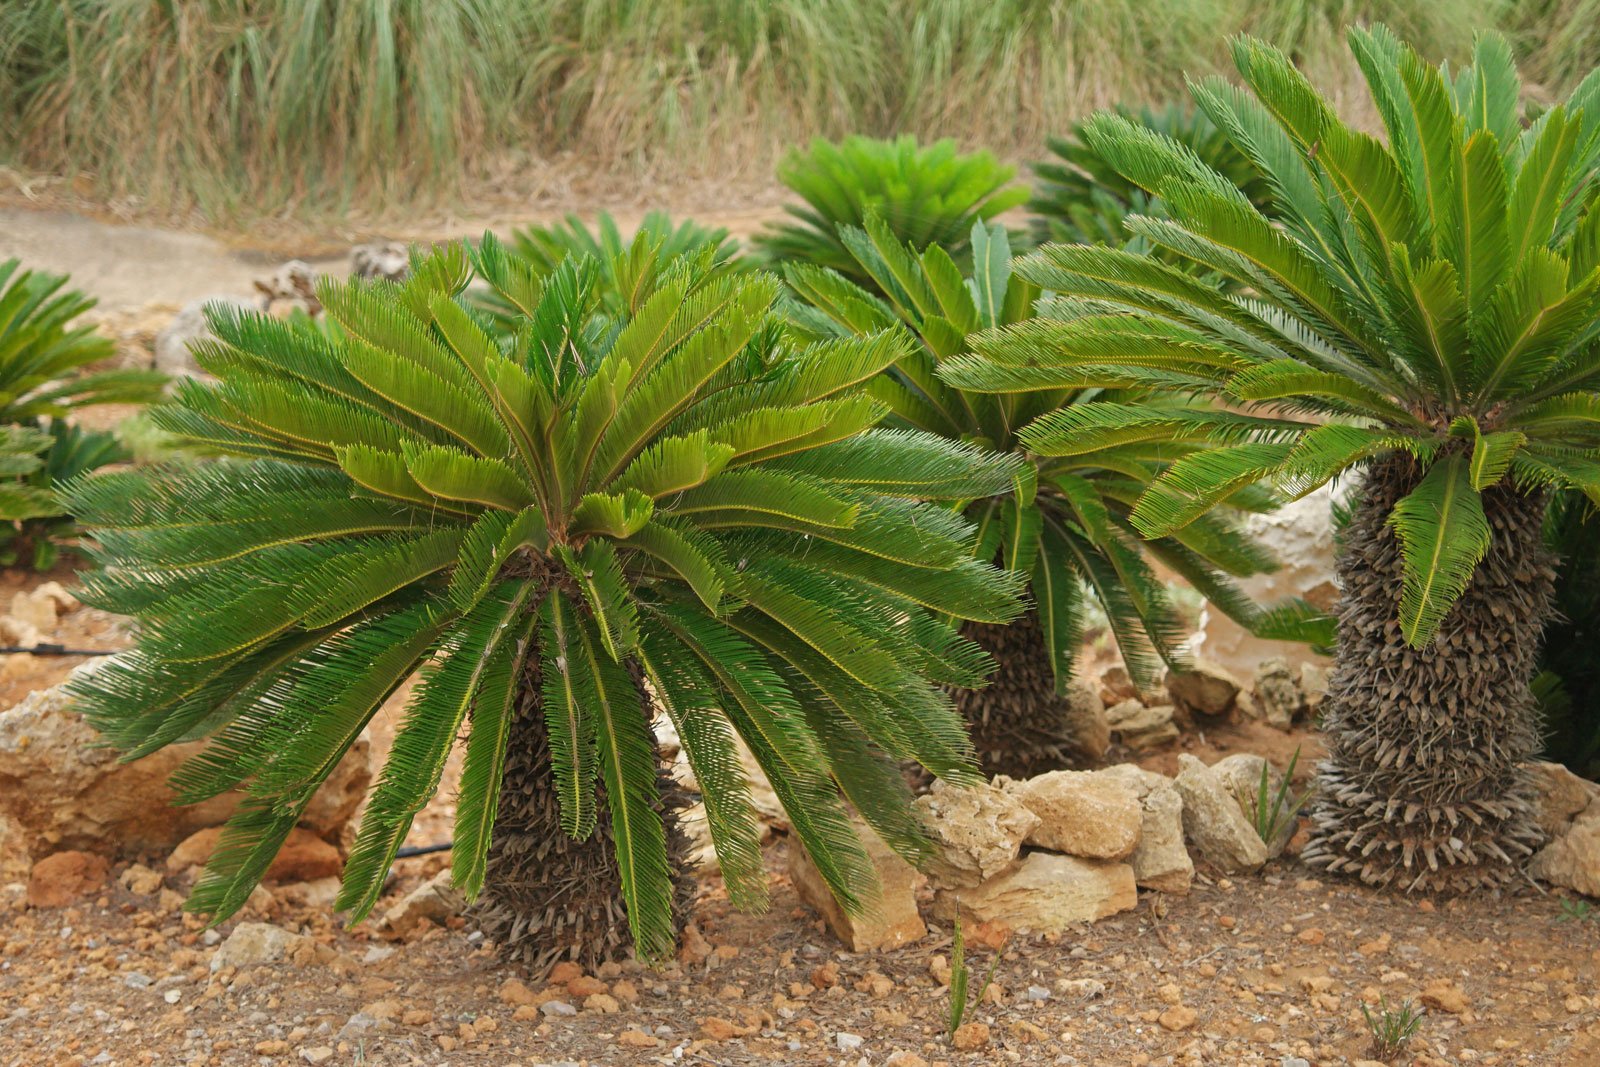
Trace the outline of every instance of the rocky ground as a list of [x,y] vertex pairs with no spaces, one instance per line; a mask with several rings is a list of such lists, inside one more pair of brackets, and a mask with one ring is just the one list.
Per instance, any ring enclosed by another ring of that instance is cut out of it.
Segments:
[[[997,964],[983,928],[967,929],[974,988],[993,964],[994,983],[954,1042],[948,1035],[950,930],[936,925],[917,945],[865,954],[845,953],[775,872],[772,909],[760,917],[734,914],[714,882],[705,882],[679,959],[656,971],[628,964],[591,976],[559,971],[547,985],[524,980],[459,919],[417,920],[404,935],[386,939],[373,924],[344,931],[295,883],[258,896],[245,916],[212,932],[178,910],[187,876],[119,864],[102,889],[65,908],[30,908],[13,887],[0,931],[0,1065],[63,1064],[708,1064],[720,1067],[754,1063],[854,1064],[1307,1065],[1362,1064],[1369,1051],[1360,1005],[1413,1000],[1427,1007],[1419,1034],[1398,1064],[1579,1065],[1600,1062],[1600,923],[1566,917],[1555,898],[1536,896],[1437,905],[1319,880],[1288,860],[1254,876],[1198,879],[1188,896],[1146,895],[1137,910],[1048,939],[1004,941]],[[396,895],[429,876],[438,858],[403,861]],[[780,839],[769,866],[783,870]]]

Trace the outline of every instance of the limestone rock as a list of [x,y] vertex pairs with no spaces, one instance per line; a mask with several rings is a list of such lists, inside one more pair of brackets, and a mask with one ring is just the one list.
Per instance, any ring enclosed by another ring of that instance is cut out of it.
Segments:
[[1117,780],[1082,771],[1053,771],[1007,787],[1038,819],[1038,823],[1026,839],[1028,844],[1079,857],[1097,859],[1123,859],[1133,852],[1139,841],[1142,812],[1137,796]]
[[1251,705],[1257,715],[1267,723],[1281,729],[1288,729],[1303,708],[1303,699],[1293,671],[1287,661],[1281,657],[1272,657],[1259,664],[1254,675]]
[[1178,756],[1180,771],[1173,783],[1183,802],[1183,823],[1186,836],[1212,864],[1227,872],[1253,871],[1264,865],[1268,858],[1267,847],[1243,812],[1227,778],[1189,754],[1183,753]]
[[1075,747],[1091,761],[1103,758],[1111,742],[1110,727],[1106,717],[1104,703],[1095,688],[1081,682],[1069,682],[1063,705],[1063,713],[1068,733]]
[[1600,805],[1592,804],[1569,827],[1534,856],[1529,866],[1529,872],[1535,877],[1554,885],[1567,888],[1590,897],[1600,897]]
[[1132,699],[1136,699],[1140,695],[1125,666],[1117,664],[1107,668],[1100,675],[1098,681],[1099,693],[1104,704],[1110,706]]
[[269,275],[255,280],[253,285],[260,296],[260,308],[270,313],[284,318],[297,309],[313,317],[321,314],[322,306],[316,294],[318,274],[312,267],[300,260],[290,260],[281,265]]
[[1137,906],[1137,893],[1133,869],[1128,863],[1084,859],[1045,852],[1032,852],[1011,871],[976,888],[959,891],[941,891],[935,895],[934,913],[943,919],[955,919],[958,909],[963,921],[996,922],[1015,930],[1044,934],[1061,932],[1075,924],[1094,921]]
[[1244,687],[1229,670],[1219,664],[1203,659],[1196,659],[1189,669],[1169,671],[1165,684],[1169,692],[1178,703],[1190,710],[1203,715],[1218,716],[1227,713]]
[[209,304],[249,311],[259,311],[259,303],[255,300],[234,294],[216,294],[187,303],[171,321],[156,335],[154,355],[155,369],[174,376],[194,376],[202,373],[194,361],[191,346],[214,338],[205,318],[205,309]]
[[924,876],[898,855],[863,823],[857,821],[856,828],[881,885],[881,897],[868,906],[866,914],[851,917],[837,902],[797,838],[790,842],[788,872],[800,899],[821,914],[832,932],[853,952],[863,952],[881,948],[894,948],[920,940],[927,932],[917,907],[916,892],[926,881]]
[[1542,762],[1529,763],[1528,768],[1534,786],[1540,828],[1553,838],[1559,836],[1573,820],[1587,809],[1596,797],[1600,797],[1600,786],[1578,776],[1559,763]]
[[1171,704],[1145,705],[1137,699],[1130,699],[1107,709],[1106,716],[1114,739],[1130,749],[1141,750],[1165,743],[1178,737],[1178,727],[1172,721],[1175,709]]
[[[1272,555],[1280,565],[1276,569],[1242,579],[1238,584],[1244,593],[1259,603],[1270,604],[1292,597],[1302,598],[1325,611],[1334,607],[1339,596],[1335,580],[1331,509],[1336,493],[1344,493],[1358,480],[1344,479],[1340,487],[1324,487],[1269,513],[1244,515],[1239,523],[1243,532]],[[1264,658],[1283,656],[1295,667],[1302,663],[1326,663],[1307,645],[1259,638],[1208,603],[1201,616],[1199,648],[1207,658],[1245,676]]]
[[209,965],[212,974],[229,967],[236,968],[278,962],[290,954],[306,938],[271,924],[255,922],[240,922],[213,955]]
[[1326,698],[1329,689],[1330,673],[1326,667],[1311,663],[1303,663],[1300,668],[1299,685],[1308,715],[1315,716]]
[[[1211,770],[1225,780],[1247,821],[1254,827],[1253,813],[1259,797],[1262,772],[1265,768],[1268,776],[1268,803],[1276,796],[1283,783],[1283,776],[1263,757],[1249,753],[1232,753],[1212,765]],[[1269,858],[1280,855],[1297,828],[1297,819],[1287,819],[1273,841],[1268,843]],[[1292,802],[1292,793],[1285,798],[1285,806]]]
[[[0,868],[11,868],[59,849],[78,849],[114,855],[150,850],[164,853],[199,829],[220,825],[231,814],[239,795],[228,794],[190,806],[174,807],[168,779],[174,769],[201,748],[200,742],[169,746],[133,763],[124,763],[71,707],[70,699],[60,686],[36,691],[0,715],[0,844],[9,839]],[[372,779],[372,760],[366,740],[357,743],[312,801],[301,824],[321,836],[335,841],[350,819]]]
[[1139,843],[1128,859],[1139,887],[1178,895],[1187,894],[1192,884],[1194,867],[1186,846],[1183,825],[1183,802],[1172,782],[1164,776],[1130,764],[1122,764],[1097,772],[1102,776],[1119,781],[1138,797],[1142,813]]
[[98,854],[69,850],[51,854],[33,865],[27,885],[26,899],[29,906],[43,908],[58,908],[74,903],[96,892],[105,886],[109,869],[107,861]]
[[375,242],[354,247],[351,254],[351,276],[366,279],[384,279],[392,281],[403,281],[409,273],[409,255],[406,245],[400,242]]
[[1038,824],[1039,818],[1019,799],[997,786],[986,784],[967,788],[953,787],[937,780],[929,793],[917,799],[916,808],[934,843],[934,852],[926,871],[938,885],[956,888],[974,886],[1009,869],[1017,859],[1024,840]]
[[393,905],[380,917],[377,928],[381,935],[393,938],[407,937],[424,923],[440,923],[463,910],[465,900],[461,893],[451,886],[451,871],[446,868]]

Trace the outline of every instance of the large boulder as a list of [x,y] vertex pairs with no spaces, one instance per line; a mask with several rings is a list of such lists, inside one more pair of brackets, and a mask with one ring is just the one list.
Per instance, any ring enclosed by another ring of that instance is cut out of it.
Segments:
[[1178,757],[1180,770],[1173,782],[1183,801],[1183,823],[1186,836],[1209,862],[1225,872],[1255,871],[1269,859],[1267,846],[1246,817],[1229,779],[1185,752]]
[[935,848],[926,870],[936,883],[950,888],[972,887],[1009,869],[1016,861],[1024,841],[1040,820],[1020,799],[999,787],[987,783],[967,788],[954,787],[937,780],[928,794],[918,798],[915,805]]
[[1014,930],[1043,934],[1059,933],[1076,924],[1092,922],[1137,906],[1137,890],[1132,866],[1121,862],[1083,859],[1046,852],[1030,852],[1014,870],[972,889],[938,891],[934,903],[935,916],[949,920],[959,915],[963,920],[1000,923]]
[[1142,812],[1137,796],[1118,780],[1088,771],[1056,771],[1012,783],[1007,787],[1039,820],[1025,840],[1028,844],[1066,854],[1091,859],[1124,859],[1132,853],[1139,842]]
[[830,929],[852,952],[864,952],[882,948],[894,948],[920,940],[926,935],[926,929],[917,906],[917,892],[926,882],[925,877],[896,853],[863,822],[857,821],[856,829],[877,876],[881,891],[877,898],[869,901],[863,914],[851,915],[840,906],[798,839],[791,840],[788,870],[792,882],[801,899],[821,914]]
[[1561,835],[1600,795],[1600,785],[1578,776],[1561,764],[1541,761],[1528,764],[1529,775],[1534,787],[1538,818],[1541,829],[1552,838]]
[[1192,883],[1194,867],[1185,842],[1182,799],[1171,781],[1161,774],[1143,769],[1134,764],[1121,764],[1098,772],[1101,776],[1119,782],[1139,799],[1142,814],[1138,845],[1128,859],[1139,887],[1179,895],[1188,893]]
[[[239,798],[233,793],[183,807],[173,806],[168,778],[177,767],[201,748],[201,742],[173,745],[126,764],[74,710],[61,686],[33,692],[15,706],[0,713],[0,867],[11,871],[55,851],[81,850],[106,854],[126,854],[147,850],[165,852],[198,830],[219,825],[230,815]],[[360,740],[314,798],[300,825],[331,842],[338,842],[372,778],[369,744]]]

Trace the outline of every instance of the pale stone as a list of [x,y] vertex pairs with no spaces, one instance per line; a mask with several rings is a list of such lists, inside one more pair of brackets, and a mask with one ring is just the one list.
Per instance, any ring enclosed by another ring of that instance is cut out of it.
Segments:
[[1088,772],[1058,770],[1012,784],[1009,789],[1038,819],[1038,823],[1025,840],[1028,844],[1084,858],[1121,859],[1130,855],[1138,844],[1142,813],[1137,796],[1120,782]]
[[277,962],[282,960],[306,938],[268,923],[241,922],[211,956],[210,969],[213,974],[227,967],[236,968]]
[[1084,683],[1075,681],[1068,684],[1062,711],[1069,737],[1076,748],[1090,760],[1098,760],[1103,757],[1111,742],[1110,727],[1106,716],[1104,703],[1094,688]]
[[1179,732],[1172,720],[1175,710],[1172,704],[1146,705],[1137,700],[1128,700],[1108,709],[1107,716],[1113,737],[1128,748],[1140,750],[1156,746],[1176,738]]
[[961,789],[936,780],[930,792],[916,800],[916,807],[934,845],[933,855],[925,870],[936,883],[948,887],[971,887],[1012,867],[1028,834],[1038,825],[1038,817],[1010,793],[989,783]]
[[1600,805],[1590,805],[1588,809],[1574,820],[1563,832],[1533,857],[1528,870],[1534,877],[1591,897],[1600,897]]
[[[188,806],[176,807],[168,780],[174,769],[202,748],[203,742],[170,745],[137,761],[125,763],[71,707],[71,699],[60,686],[34,691],[16,705],[0,712],[0,838],[8,841],[0,858],[0,869],[10,870],[48,852],[65,848],[119,854],[168,850],[199,829],[221,825],[241,799],[233,792]],[[362,738],[334,771],[326,785],[315,794],[300,824],[324,839],[336,840],[353,815],[373,777],[369,743]],[[74,675],[95,667],[79,667]]]
[[1099,692],[1104,705],[1110,706],[1126,700],[1136,698],[1139,694],[1138,690],[1125,666],[1121,664],[1116,664],[1105,669],[1100,675],[1098,681]]
[[1244,687],[1230,671],[1219,664],[1203,659],[1196,659],[1188,669],[1169,671],[1166,680],[1167,689],[1177,703],[1196,713],[1212,716],[1225,715],[1233,706],[1236,698]]
[[[1342,494],[1359,480],[1346,479],[1339,488],[1326,486],[1268,513],[1243,515],[1239,524],[1243,532],[1272,555],[1279,565],[1273,570],[1243,578],[1237,583],[1244,593],[1259,604],[1271,604],[1299,597],[1326,611],[1335,607],[1338,597],[1334,567],[1334,542],[1330,509],[1336,493]],[[1197,652],[1246,677],[1261,660],[1280,655],[1293,665],[1327,662],[1304,643],[1269,640],[1255,635],[1208,603],[1202,611]]]
[[1573,820],[1587,809],[1595,798],[1600,796],[1600,786],[1578,776],[1559,763],[1538,761],[1526,765],[1534,788],[1540,827],[1551,837],[1559,836]]
[[206,319],[206,308],[211,305],[245,311],[259,311],[258,302],[232,294],[218,294],[188,302],[168,324],[156,334],[154,352],[154,368],[173,376],[193,376],[201,373],[193,357],[192,347],[215,338]]
[[925,877],[891,849],[869,828],[858,820],[855,827],[877,876],[880,891],[867,901],[864,914],[852,916],[838,903],[797,838],[790,843],[788,872],[799,897],[822,915],[829,928],[852,952],[863,952],[883,948],[894,948],[920,940],[926,935],[926,929],[917,907],[916,893],[926,882]]
[[57,622],[58,605],[50,595],[39,596],[31,592],[19,592],[12,597],[9,614],[13,618],[28,626],[45,633],[53,631]]
[[1313,663],[1302,663],[1300,667],[1299,685],[1308,715],[1316,715],[1327,696],[1330,683],[1330,672],[1326,667]]
[[1252,698],[1249,705],[1255,716],[1280,729],[1288,729],[1303,707],[1303,698],[1294,673],[1287,661],[1281,657],[1272,657],[1258,665],[1253,679]]
[[1264,865],[1268,858],[1267,847],[1245,815],[1227,779],[1191,755],[1184,753],[1178,756],[1180,770],[1173,783],[1183,801],[1183,823],[1186,836],[1209,862],[1227,872],[1253,871]]
[[465,903],[463,895],[451,886],[451,871],[446,868],[408,894],[384,913],[378,923],[378,933],[390,937],[403,937],[409,935],[422,921],[440,923],[461,911]]
[[[1264,757],[1249,753],[1233,753],[1214,763],[1210,769],[1223,778],[1236,799],[1247,821],[1254,827],[1254,813],[1260,793],[1262,770],[1266,769],[1268,778],[1268,804],[1276,797],[1283,783],[1283,777]],[[1296,830],[1298,819],[1285,819],[1278,833],[1268,845],[1269,859],[1280,855]],[[1293,803],[1294,795],[1291,791],[1284,799],[1285,808]]]
[[1121,862],[1083,859],[1046,852],[1032,852],[1011,871],[976,888],[959,891],[941,891],[935,895],[934,913],[942,919],[954,919],[958,911],[963,921],[996,922],[1016,930],[1042,934],[1059,933],[1076,924],[1094,921],[1137,906],[1137,891],[1132,866]]
[[1178,895],[1186,894],[1192,885],[1194,866],[1186,846],[1182,819],[1183,802],[1172,782],[1164,776],[1130,764],[1121,764],[1096,773],[1121,782],[1139,798],[1142,813],[1139,843],[1128,859],[1139,887]]

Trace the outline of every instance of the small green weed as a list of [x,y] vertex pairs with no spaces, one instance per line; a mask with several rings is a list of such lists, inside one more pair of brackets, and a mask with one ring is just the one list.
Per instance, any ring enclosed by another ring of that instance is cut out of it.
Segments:
[[1270,783],[1271,765],[1263,762],[1261,777],[1251,813],[1254,826],[1261,839],[1270,845],[1296,819],[1313,792],[1309,789],[1296,796],[1292,792],[1292,781],[1300,755],[1300,749],[1296,747],[1278,787],[1275,791]]
[[[952,1035],[962,1025],[969,1003],[970,969],[966,966],[962,923],[958,914],[955,920],[953,936],[948,1031]],[[983,979],[976,992],[975,1000],[980,1003],[990,985],[1004,948],[995,952]]]
[[1396,1007],[1391,1008],[1385,998],[1380,997],[1379,1009],[1376,1014],[1365,1004],[1361,1004],[1361,1010],[1372,1037],[1372,1051],[1375,1058],[1388,1061],[1398,1057],[1419,1030],[1425,1011],[1408,1000]]

